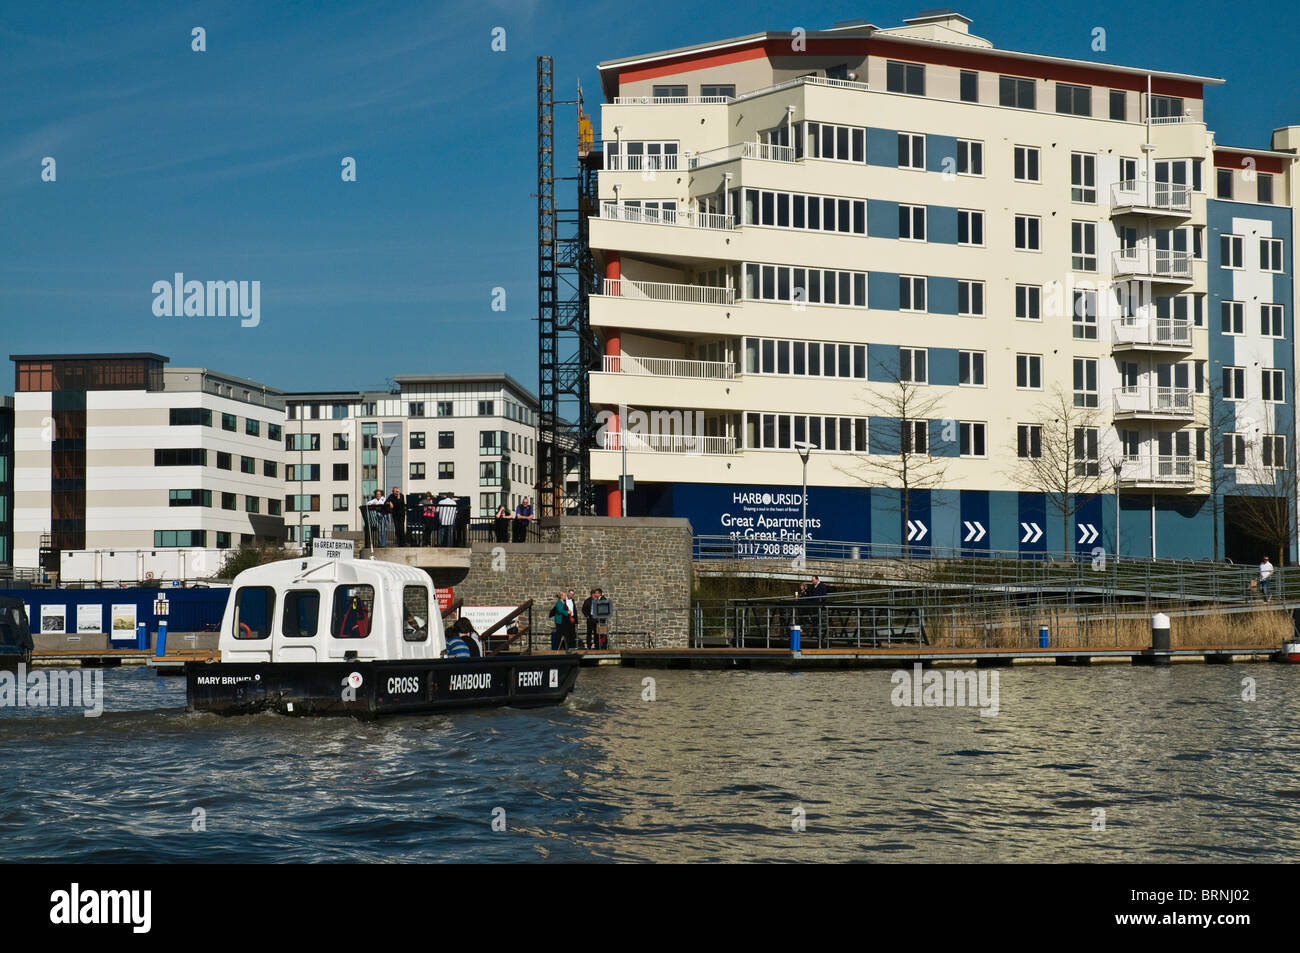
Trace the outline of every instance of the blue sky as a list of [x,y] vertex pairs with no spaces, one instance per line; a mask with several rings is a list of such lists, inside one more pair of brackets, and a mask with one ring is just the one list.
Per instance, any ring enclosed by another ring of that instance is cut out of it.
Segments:
[[[186,3],[80,2],[24,4],[3,0],[0,21],[0,354],[156,350],[177,365],[210,367],[290,390],[382,387],[394,374],[504,370],[536,390],[535,56],[554,55],[558,97],[565,99],[581,77],[590,104],[601,99],[595,64],[601,60],[770,29],[823,28],[852,17],[891,27],[931,4],[733,3],[718,7],[680,0],[628,5],[485,0],[445,3]],[[1292,6],[1258,4],[1227,22],[1221,6],[1176,3],[1006,4],[956,3],[977,32],[1000,47],[1223,77],[1228,83],[1207,91],[1207,116],[1221,143],[1266,147],[1271,128],[1300,121],[1294,42],[1300,17]],[[179,271],[189,279],[261,281],[261,324],[242,329],[237,318],[154,317],[151,285]],[[566,175],[572,137],[571,110],[557,133],[557,172]],[[357,182],[340,181],[344,156],[357,159]],[[191,28],[205,28],[207,52],[191,51]],[[56,182],[40,181],[45,156],[56,159]],[[506,52],[490,49],[494,27],[506,29]],[[1092,30],[1106,28],[1107,51],[1092,51]],[[506,311],[491,310],[494,287],[506,288]]]

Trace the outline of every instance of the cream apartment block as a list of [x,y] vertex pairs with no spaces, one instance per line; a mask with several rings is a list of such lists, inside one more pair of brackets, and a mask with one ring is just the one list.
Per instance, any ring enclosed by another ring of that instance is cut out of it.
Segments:
[[286,526],[290,540],[337,532],[361,531],[360,504],[381,487],[386,497],[395,485],[408,496],[449,492],[470,499],[472,516],[491,517],[503,501],[512,509],[532,494],[535,481],[536,397],[507,374],[397,375],[395,392],[294,393],[287,395],[286,462]]
[[166,368],[168,358],[152,353],[15,355],[13,511],[13,566],[36,567],[58,570],[62,550],[146,550],[180,548],[208,552],[259,540],[274,541],[283,538],[283,404],[281,392],[262,384],[202,368]]
[[[931,11],[888,30],[857,21],[820,32],[770,32],[602,62],[600,214],[590,220],[590,246],[604,277],[590,312],[605,355],[589,389],[603,425],[591,466],[610,514],[617,515],[624,451],[635,482],[628,513],[690,517],[696,532],[767,544],[789,540],[801,493],[800,442],[814,444],[807,463],[809,534],[817,539],[1025,552],[1115,550],[1116,505],[1122,554],[1209,557],[1216,520],[1223,548],[1260,555],[1231,519],[1233,499],[1271,485],[1294,461],[1295,163],[1300,127],[1278,129],[1266,149],[1218,145],[1204,115],[1204,90],[1222,79],[995,49],[953,11]],[[1075,466],[1094,486],[1072,509],[1068,539],[1044,492],[1017,480],[1052,433],[1046,406],[1057,389],[1088,423],[1074,431]],[[912,494],[905,520],[898,490],[865,465],[870,456],[898,455],[901,441],[944,464],[941,482]],[[880,408],[908,381],[933,405],[925,419],[901,421]]]

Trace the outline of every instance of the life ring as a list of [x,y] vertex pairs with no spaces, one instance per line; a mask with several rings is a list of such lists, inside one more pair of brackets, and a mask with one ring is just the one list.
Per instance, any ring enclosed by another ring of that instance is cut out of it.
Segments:
[[146,580],[147,579],[153,579],[154,575],[152,571],[147,571],[145,575]]
[[248,634],[240,637],[242,638],[253,640],[253,635],[250,625],[243,623],[239,623],[239,629]]

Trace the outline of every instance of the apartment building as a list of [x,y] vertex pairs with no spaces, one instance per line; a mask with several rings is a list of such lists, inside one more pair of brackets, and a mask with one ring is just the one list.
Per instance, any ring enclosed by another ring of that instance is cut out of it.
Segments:
[[[1245,513],[1265,500],[1294,500],[1295,408],[1295,168],[1300,126],[1274,130],[1267,149],[1218,144],[1204,114],[1204,90],[1222,79],[997,49],[956,12],[941,9],[884,29],[859,21],[818,32],[768,32],[600,63],[604,93],[599,215],[590,219],[590,245],[604,279],[590,313],[605,356],[589,387],[602,427],[591,468],[610,516],[619,514],[622,467],[635,477],[628,514],[688,516],[697,532],[750,542],[755,555],[797,555],[806,451],[808,535],[822,540],[1032,553],[1070,551],[1257,560],[1269,534]],[[1280,519],[1293,552],[1294,502]]]
[[283,538],[283,403],[280,392],[259,383],[201,368],[167,368],[167,357],[152,353],[15,355],[13,510],[13,565],[57,570],[62,550],[187,548],[197,550],[223,549],[260,539],[272,542]]
[[361,530],[359,505],[379,487],[387,494],[398,485],[406,495],[450,492],[470,499],[473,516],[491,517],[503,501],[512,509],[534,491],[537,400],[534,395],[507,374],[462,374],[397,375],[396,390],[290,394],[286,396],[288,422],[286,432],[286,518],[289,540],[307,539],[323,533]]
[[13,503],[13,397],[6,395],[0,395],[0,565],[12,565],[13,532],[12,527]]

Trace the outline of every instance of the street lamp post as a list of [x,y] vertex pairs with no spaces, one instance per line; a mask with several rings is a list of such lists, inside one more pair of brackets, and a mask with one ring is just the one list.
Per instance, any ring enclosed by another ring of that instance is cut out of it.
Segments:
[[1120,480],[1122,465],[1122,459],[1111,460],[1111,466],[1114,472],[1115,482],[1115,511],[1114,560],[1118,566],[1120,550]]
[[802,505],[801,528],[801,559],[806,565],[807,547],[807,465],[809,457],[811,451],[819,448],[814,444],[804,441],[797,441],[793,445],[799,454],[802,462],[802,490],[801,499]]

